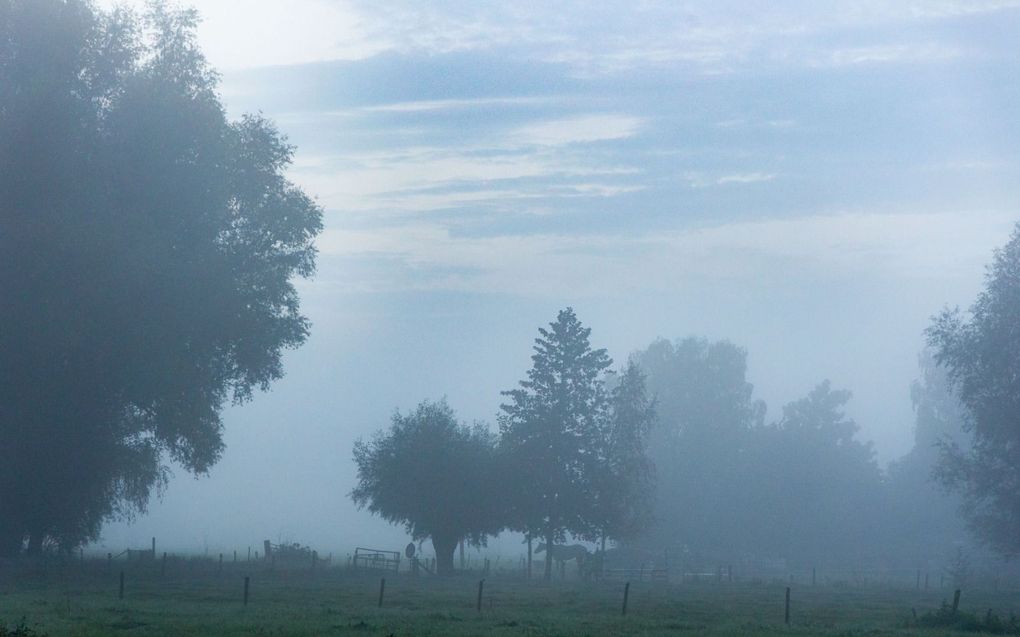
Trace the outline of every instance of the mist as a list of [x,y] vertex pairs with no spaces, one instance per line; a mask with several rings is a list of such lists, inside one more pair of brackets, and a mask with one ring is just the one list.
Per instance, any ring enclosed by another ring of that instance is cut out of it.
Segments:
[[[445,401],[460,423],[482,423],[495,438],[509,431],[508,396],[532,369],[535,340],[568,307],[590,331],[591,347],[606,349],[614,373],[635,361],[660,412],[648,438],[659,486],[647,488],[655,521],[629,536],[611,537],[619,547],[682,547],[707,562],[748,554],[794,560],[762,524],[760,547],[741,535],[725,548],[714,544],[753,508],[725,513],[746,492],[735,486],[702,510],[678,487],[706,480],[705,494],[732,479],[747,487],[779,477],[742,474],[736,448],[765,465],[776,448],[802,459],[799,407],[823,384],[836,407],[830,425],[853,432],[832,446],[858,450],[867,478],[849,483],[889,499],[862,519],[885,529],[888,550],[914,541],[898,523],[897,506],[933,497],[936,520],[910,560],[949,560],[960,546],[981,555],[990,550],[966,530],[957,499],[930,480],[935,463],[915,383],[936,394],[948,381],[932,372],[929,327],[944,308],[969,307],[986,287],[988,267],[1015,227],[1020,196],[1020,137],[1016,2],[918,3],[912,10],[883,3],[793,3],[777,9],[714,3],[545,7],[452,2],[423,8],[416,3],[298,0],[283,15],[275,2],[232,3],[198,0],[197,45],[220,75],[207,96],[239,137],[248,129],[293,146],[281,176],[311,199],[301,204],[304,259],[282,278],[295,292],[308,328],[280,297],[296,327],[278,344],[280,369],[241,377],[239,393],[218,392],[223,444],[212,461],[192,458],[188,445],[158,449],[172,476],[152,480],[148,506],[107,514],[85,552],[99,556],[157,543],[161,551],[211,556],[294,542],[343,558],[364,545],[398,551],[414,540],[411,524],[392,523],[351,499],[360,482],[353,449],[428,401]],[[696,441],[684,410],[710,394],[677,399],[700,376],[684,354],[655,371],[653,353],[665,343],[677,351],[723,349],[735,360],[734,385],[748,390],[739,440],[693,479],[662,440]],[[516,563],[524,553],[522,527],[505,525],[472,554]],[[846,551],[830,563],[896,561],[860,539],[845,542],[846,521],[827,538]],[[608,534],[566,533],[594,553]],[[685,527],[696,510],[719,520]],[[936,433],[959,435],[964,417]],[[821,565],[827,552],[820,542],[810,560]]]

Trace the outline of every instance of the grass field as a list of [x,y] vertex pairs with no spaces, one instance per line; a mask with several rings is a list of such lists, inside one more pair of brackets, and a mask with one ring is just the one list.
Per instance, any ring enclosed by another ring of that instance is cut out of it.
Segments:
[[[378,607],[380,576],[332,568],[267,569],[255,564],[223,564],[198,559],[170,561],[163,576],[158,561],[108,565],[105,561],[67,564],[8,564],[0,577],[0,621],[10,629],[20,623],[36,635],[647,635],[690,633],[713,635],[923,635],[964,634],[965,620],[955,628],[921,626],[953,593],[949,589],[921,591],[907,585],[791,585],[791,625],[784,625],[785,583],[707,581],[672,584],[632,581],[627,614],[622,616],[623,581],[530,583],[516,576],[495,574],[485,580],[481,611],[477,610],[478,576],[443,578],[388,575],[382,609]],[[985,619],[990,608],[1001,619],[1020,609],[1020,590],[994,590],[990,587],[964,591],[958,617]],[[250,576],[250,598],[246,608],[243,603],[244,576]],[[125,571],[124,599],[119,599],[119,573]]]

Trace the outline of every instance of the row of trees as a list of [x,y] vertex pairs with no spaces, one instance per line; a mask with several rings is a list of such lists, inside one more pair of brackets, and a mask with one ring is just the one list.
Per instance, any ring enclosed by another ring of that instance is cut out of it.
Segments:
[[[634,537],[650,517],[653,473],[645,450],[655,411],[645,389],[644,375],[633,362],[617,374],[609,373],[612,362],[604,349],[591,349],[589,333],[569,307],[535,340],[532,368],[517,388],[503,393],[508,399],[501,407],[498,437],[481,424],[471,427],[458,423],[453,410],[443,401],[422,403],[410,414],[395,414],[389,431],[355,444],[354,454],[359,480],[351,495],[356,503],[394,523],[404,524],[414,539],[432,538],[440,573],[452,573],[454,549],[461,540],[476,544],[506,528],[555,544],[570,535],[591,540]],[[551,552],[546,552],[545,578],[551,577]]]
[[647,374],[648,390],[658,398],[658,418],[649,449],[658,473],[654,522],[636,542],[649,549],[687,550],[708,562],[735,561],[745,556],[779,557],[814,565],[872,562],[917,564],[919,560],[953,552],[953,543],[964,538],[954,499],[946,496],[930,478],[939,453],[935,443],[947,435],[961,437],[960,409],[944,374],[928,354],[922,358],[923,376],[911,389],[917,415],[915,450],[883,471],[876,462],[872,444],[859,441],[857,424],[844,413],[852,394],[823,381],[800,399],[785,405],[776,419],[767,423],[765,404],[753,398],[753,388],[746,378],[746,351],[730,343],[690,338],[671,343],[660,339],[633,357]]
[[[394,414],[392,428],[354,446],[359,482],[352,495],[355,502],[390,521],[403,524],[415,539],[432,538],[441,572],[452,572],[454,549],[462,539],[477,545],[506,528],[553,545],[571,537],[597,541],[610,537],[659,555],[665,550],[714,563],[749,557],[781,557],[813,565],[900,561],[913,567],[926,558],[950,554],[962,536],[956,501],[943,495],[929,479],[938,457],[937,442],[950,436],[963,441],[961,411],[945,373],[928,354],[922,360],[924,374],[912,389],[917,414],[916,449],[883,472],[875,460],[872,446],[857,439],[858,426],[844,414],[851,393],[822,382],[804,397],[785,406],[778,420],[765,423],[766,410],[746,379],[746,351],[730,343],[691,338],[672,343],[661,339],[634,355],[620,373],[611,374],[607,352],[589,347],[588,331],[568,308],[536,340],[533,366],[518,388],[504,393],[497,436],[483,424],[461,425],[445,401],[423,403],[408,414]],[[545,576],[549,578],[551,563],[547,555]]]

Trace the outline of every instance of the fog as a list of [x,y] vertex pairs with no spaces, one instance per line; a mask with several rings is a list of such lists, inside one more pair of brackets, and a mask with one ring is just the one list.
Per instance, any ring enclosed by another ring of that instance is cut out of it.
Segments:
[[[293,1],[284,16],[269,2],[234,3],[197,1],[206,17],[198,36],[213,65],[223,71],[220,93],[231,118],[261,110],[297,148],[288,176],[326,209],[315,278],[298,283],[303,311],[313,323],[307,343],[284,356],[285,377],[249,403],[225,411],[225,453],[207,474],[195,477],[179,467],[165,492],[132,520],[106,523],[95,551],[147,546],[153,536],[164,550],[216,553],[290,540],[340,554],[365,545],[397,550],[409,540],[405,530],[355,508],[348,496],[357,478],[351,447],[424,399],[445,399],[463,420],[495,423],[504,390],[513,389],[529,369],[536,332],[569,305],[618,366],[658,338],[706,337],[746,347],[754,396],[768,404],[767,422],[826,378],[854,394],[846,408],[884,467],[912,449],[914,418],[910,394],[930,317],[946,306],[968,306],[979,292],[993,250],[1007,241],[1020,198],[1015,40],[1020,14],[1013,3],[838,3],[794,3],[778,10],[695,2],[675,11],[667,5],[571,5],[561,10],[452,2],[421,9],[409,3]],[[492,540],[488,550],[515,558],[522,552],[519,535]]]

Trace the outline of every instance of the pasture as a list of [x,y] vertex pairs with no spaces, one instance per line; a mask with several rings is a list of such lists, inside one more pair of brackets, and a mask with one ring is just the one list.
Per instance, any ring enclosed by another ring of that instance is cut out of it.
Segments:
[[[955,635],[949,628],[922,626],[954,592],[948,588],[920,590],[906,583],[821,582],[816,586],[778,581],[722,581],[712,578],[681,582],[631,581],[626,616],[622,612],[624,581],[527,581],[515,573],[493,573],[485,579],[479,611],[478,573],[446,578],[387,573],[382,607],[379,603],[381,574],[322,567],[272,568],[260,563],[177,558],[163,567],[159,561],[113,562],[102,560],[4,564],[0,580],[0,620],[10,630],[21,623],[27,635],[628,635],[691,634],[720,635]],[[963,592],[957,629],[965,629],[969,618],[983,624],[992,608],[993,618],[1006,619],[1020,607],[1020,590],[988,585]],[[789,626],[784,623],[785,587],[791,586],[791,614]],[[244,577],[250,581],[248,606],[244,606]],[[124,593],[120,598],[120,572],[124,572]]]

